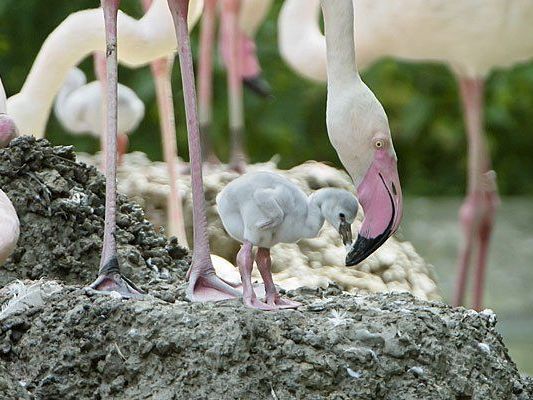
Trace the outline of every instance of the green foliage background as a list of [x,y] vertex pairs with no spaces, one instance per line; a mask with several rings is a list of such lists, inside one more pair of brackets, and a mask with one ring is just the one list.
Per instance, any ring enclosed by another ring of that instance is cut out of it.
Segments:
[[[404,192],[419,195],[454,195],[463,193],[465,185],[466,143],[459,98],[455,79],[448,69],[441,65],[399,63],[392,60],[383,60],[364,73],[363,78],[382,102],[389,116],[397,153]],[[264,161],[280,153],[282,167],[289,167],[309,159],[327,161],[340,165],[327,137],[325,125],[325,86],[314,84],[295,75],[281,60],[277,47],[277,15],[282,2],[277,1],[257,38],[260,58],[267,78],[274,89],[275,100],[264,101],[247,92],[245,98],[247,142],[252,161]],[[495,169],[498,173],[500,191],[504,194],[533,194],[533,63],[494,73],[489,77],[486,93],[485,125]],[[64,1],[16,0],[1,0],[0,5],[0,73],[9,96],[19,91],[38,51],[48,34],[72,11],[99,6],[97,0]],[[131,150],[144,150],[152,159],[161,159],[158,119],[153,85],[148,66],[137,70],[120,69],[120,81],[133,89],[146,104],[146,116],[140,127],[131,137]],[[214,143],[221,158],[227,160],[228,142],[225,72],[218,64],[216,69],[215,88]],[[55,144],[74,144],[79,151],[97,152],[99,142],[89,137],[73,137],[64,132],[52,116],[47,131],[47,137]],[[174,76],[174,89],[180,155],[186,156],[186,134],[184,126],[179,71],[175,65]],[[137,0],[122,0],[122,9],[128,14],[139,17],[142,11]],[[92,60],[88,59],[81,66],[93,80]],[[194,30],[193,43],[197,45],[198,28]]]

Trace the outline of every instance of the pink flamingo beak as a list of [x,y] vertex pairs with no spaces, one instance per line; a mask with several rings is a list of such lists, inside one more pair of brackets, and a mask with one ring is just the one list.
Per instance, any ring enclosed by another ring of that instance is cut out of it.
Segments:
[[402,194],[397,168],[396,157],[384,148],[375,151],[374,159],[365,176],[357,188],[358,199],[365,213],[365,217],[356,241],[350,249],[346,257],[346,266],[353,266],[363,261],[383,244],[391,235],[395,233],[400,223],[403,211]]
[[[239,50],[239,63],[240,75],[244,85],[257,95],[264,98],[272,98],[272,90],[268,82],[263,76],[260,64],[257,55],[255,41],[249,37],[239,29],[238,32]],[[222,29],[219,41],[219,47],[225,66],[229,65],[230,50],[229,45],[229,41],[227,37],[227,30]]]
[[7,116],[6,114],[0,113],[0,149],[8,146],[12,139],[18,136],[18,131],[12,119]]

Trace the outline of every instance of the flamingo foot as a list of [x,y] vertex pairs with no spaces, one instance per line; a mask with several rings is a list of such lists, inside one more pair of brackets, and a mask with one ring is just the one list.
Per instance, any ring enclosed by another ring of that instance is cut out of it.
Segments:
[[266,303],[271,306],[275,307],[278,309],[296,309],[303,305],[302,304],[302,303],[282,298],[276,293],[275,295],[271,295],[266,297]]
[[244,297],[243,300],[244,303],[247,307],[256,309],[264,311],[273,311],[278,309],[279,308],[277,305],[273,305],[265,303],[259,300],[255,296],[251,296],[249,297]]
[[240,292],[233,286],[219,277],[214,273],[209,273],[207,274],[189,278],[189,284],[187,290],[187,298],[193,302],[206,302],[228,300],[242,297],[242,293]]
[[241,175],[245,173],[246,172],[247,164],[244,158],[245,157],[234,157],[234,159],[230,162],[229,167],[229,169],[234,171]]
[[119,294],[124,298],[142,298],[144,293],[130,280],[122,275],[119,270],[118,262],[116,257],[112,257],[101,271],[101,272],[97,279],[87,288],[90,293],[101,294],[110,294],[115,292]]

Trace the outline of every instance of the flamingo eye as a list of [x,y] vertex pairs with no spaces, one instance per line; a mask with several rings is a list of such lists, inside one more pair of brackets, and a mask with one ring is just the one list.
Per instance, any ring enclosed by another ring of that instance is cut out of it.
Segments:
[[380,149],[384,147],[385,145],[385,144],[384,140],[380,139],[379,139],[377,140],[376,140],[374,144],[376,148],[376,149]]

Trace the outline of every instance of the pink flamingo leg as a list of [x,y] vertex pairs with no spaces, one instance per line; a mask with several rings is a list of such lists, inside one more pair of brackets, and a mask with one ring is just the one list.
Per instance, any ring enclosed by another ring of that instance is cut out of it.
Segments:
[[116,177],[117,155],[117,55],[117,14],[120,0],[102,0],[102,6],[104,14],[106,37],[107,80],[106,87],[107,100],[106,105],[107,110],[106,117],[106,150],[105,155],[106,161],[105,165],[106,185],[105,214],[104,237],[100,266],[99,277],[89,287],[93,289],[106,292],[113,291],[119,292],[123,297],[132,297],[140,295],[140,290],[130,281],[121,275],[117,257],[116,234]]
[[[248,307],[267,311],[274,310],[278,308],[275,304],[267,304],[258,300],[253,288],[251,280],[251,274],[253,266],[253,257],[252,250],[253,246],[252,243],[245,241],[237,255],[237,265],[240,271],[243,290],[243,298],[244,304]],[[270,276],[270,281],[265,280],[265,288],[267,292],[267,298],[269,289],[271,294],[271,292],[276,289]]]
[[198,74],[199,80],[199,101],[198,105],[200,129],[202,149],[202,159],[212,164],[220,164],[220,161],[214,152],[211,142],[210,136],[211,132],[212,112],[213,82],[213,52],[215,36],[215,25],[217,0],[205,0],[200,33],[200,48]]
[[[93,53],[93,66],[96,77],[100,83],[102,93],[107,93],[107,88],[106,79],[107,81],[106,64],[107,62],[104,53],[98,51]],[[102,118],[102,135],[100,135],[100,141],[101,157],[100,166],[101,170],[105,170],[105,158],[106,136],[107,129],[106,128],[106,118]],[[102,112],[105,112],[106,108],[106,101],[105,97],[102,101]]]
[[467,128],[469,151],[468,180],[468,193],[460,211],[460,220],[465,236],[465,242],[459,256],[459,270],[454,298],[454,305],[463,305],[466,286],[467,275],[473,248],[477,247],[478,253],[474,284],[474,309],[481,309],[486,265],[490,239],[495,214],[499,201],[496,184],[496,175],[491,169],[490,157],[483,133],[482,121],[483,115],[483,97],[484,83],[483,79],[461,78],[459,81]]
[[[102,93],[107,93],[106,76],[106,58],[103,52],[94,52],[93,57],[94,69],[96,77],[101,85]],[[118,133],[117,140],[117,146],[118,164],[122,165],[123,156],[127,153],[129,142],[128,133]],[[102,131],[103,132],[100,136],[101,156],[102,156],[101,163],[101,168],[105,171],[105,163],[106,125],[105,117],[103,118]],[[102,102],[102,112],[105,112],[105,98]]]
[[193,207],[193,257],[189,277],[189,283],[187,291],[188,298],[193,301],[208,301],[240,297],[240,292],[235,289],[217,276],[211,262],[207,228],[207,219],[205,209],[205,199],[203,187],[201,149],[198,117],[196,106],[196,92],[190,42],[187,26],[187,20],[188,0],[168,0],[169,7],[174,21],[178,46],[177,45],[181,72],[188,136],[191,171],[191,180]]
[[264,283],[266,296],[265,299],[266,303],[271,306],[277,308],[297,308],[302,305],[301,303],[281,298],[274,284],[271,271],[271,263],[270,250],[267,248],[259,248],[256,255],[256,262]]
[[227,44],[229,49],[228,66],[228,94],[230,126],[231,142],[230,167],[239,172],[244,172],[246,160],[244,148],[244,125],[243,102],[242,83],[240,69],[241,49],[239,44],[238,31],[238,16],[240,5],[240,0],[223,0],[222,25],[222,35],[223,40],[227,40]]
[[[167,223],[169,236],[177,236],[179,244],[188,247],[187,239],[185,230],[181,195],[178,186],[178,169],[176,161],[178,153],[177,149],[175,119],[173,103],[171,76],[173,57],[167,58],[161,58],[152,62],[150,65],[155,84],[157,102],[159,111],[163,148],[163,153],[169,179],[170,192],[167,201],[168,219]],[[143,0],[143,8],[146,13],[150,7],[153,0]]]
[[484,195],[483,199],[484,199],[485,214],[480,221],[479,232],[479,253],[478,257],[474,283],[473,309],[480,311],[482,309],[483,299],[483,292],[485,284],[486,268],[490,239],[494,222],[494,216],[499,200],[494,194],[497,194],[496,190],[492,191],[487,191]]
[[178,185],[177,146],[175,121],[171,82],[170,76],[171,72],[171,62],[162,58],[151,63],[152,72],[155,77],[156,94],[158,105],[160,112],[160,124],[162,128],[162,137],[164,158],[167,168],[169,179],[170,192],[167,199],[168,219],[168,225],[169,235],[177,237],[180,244],[184,246],[188,247],[183,215],[182,200]]

